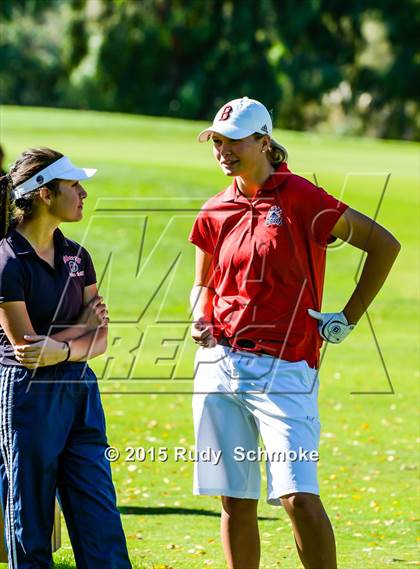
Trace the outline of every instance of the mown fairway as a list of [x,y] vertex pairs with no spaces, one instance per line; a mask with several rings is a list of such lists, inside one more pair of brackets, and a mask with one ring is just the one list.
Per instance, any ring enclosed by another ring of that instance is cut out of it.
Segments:
[[[212,159],[210,146],[197,144],[195,138],[203,124],[182,121],[63,110],[4,107],[1,111],[1,140],[10,163],[24,148],[41,145],[53,147],[71,156],[76,165],[99,168],[98,175],[84,186],[89,193],[83,223],[64,227],[68,235],[84,243],[92,253],[112,320],[108,355],[91,363],[101,380],[110,444],[120,449],[121,457],[112,467],[134,568],[152,569],[224,568],[219,539],[218,498],[192,497],[192,461],[175,460],[175,448],[192,446],[191,394],[194,346],[188,337],[188,296],[193,274],[193,248],[186,239],[197,210],[206,198],[223,189],[227,182]],[[275,137],[289,148],[289,166],[296,172],[313,179],[329,191],[368,215],[374,216],[387,176],[391,175],[377,219],[394,233],[404,246],[387,284],[368,312],[374,335],[365,316],[345,344],[328,347],[322,366],[320,400],[323,427],[320,467],[321,494],[336,531],[340,568],[361,569],[416,565],[415,522],[417,499],[416,411],[418,400],[418,241],[418,147],[411,143],[331,138],[279,130]],[[283,510],[266,506],[264,484],[260,506],[263,568],[295,569],[299,567],[290,525]],[[361,253],[346,246],[330,250],[323,309],[329,311],[341,310],[352,290]],[[71,548],[63,530],[63,546],[55,557],[59,567],[73,567]],[[150,450],[144,461],[128,461],[127,446],[156,450],[155,461]],[[160,448],[167,449],[168,459],[161,462],[157,455]]]

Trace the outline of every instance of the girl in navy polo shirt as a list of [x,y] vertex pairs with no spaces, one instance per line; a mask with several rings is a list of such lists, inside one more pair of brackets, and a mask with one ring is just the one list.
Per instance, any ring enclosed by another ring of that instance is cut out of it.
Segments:
[[[193,490],[197,494],[220,495],[222,502],[221,530],[225,556],[229,569],[255,569],[259,567],[260,547],[257,518],[257,505],[260,494],[260,461],[266,464],[269,504],[283,504],[291,520],[298,553],[303,565],[308,568],[337,569],[334,532],[319,496],[317,467],[320,426],[317,400],[319,353],[322,341],[338,343],[348,335],[380,289],[399,251],[399,243],[390,233],[370,219],[288,170],[286,149],[271,138],[272,122],[267,109],[259,102],[244,97],[229,102],[219,110],[212,125],[200,134],[199,141],[212,140],[214,156],[225,174],[234,180],[230,186],[206,202],[195,221],[189,240],[196,245],[196,275],[191,297],[193,313],[192,337],[198,345],[193,410],[198,456],[209,448],[217,459],[196,461]],[[327,243],[339,238],[368,253],[360,280],[342,312],[321,313]],[[265,448],[257,446],[260,436]]]
[[98,293],[94,268],[88,252],[81,246],[65,237],[58,227],[63,222],[79,221],[83,214],[83,202],[87,195],[80,181],[91,177],[97,170],[77,168],[61,153],[45,148],[26,150],[11,167],[9,174],[0,179],[0,373],[0,459],[1,493],[10,569],[47,569],[52,565],[51,542],[56,492],[65,517],[78,569],[126,569],[131,568],[111,477],[110,466],[104,455],[107,445],[104,415],[95,376],[86,361],[105,352],[107,340],[107,309]]

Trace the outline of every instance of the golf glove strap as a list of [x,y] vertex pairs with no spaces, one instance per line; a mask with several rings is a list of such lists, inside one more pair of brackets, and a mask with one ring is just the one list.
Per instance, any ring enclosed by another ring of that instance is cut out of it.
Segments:
[[307,313],[314,319],[318,320],[318,327],[319,333],[324,340],[328,342],[337,344],[343,341],[354,328],[355,324],[349,324],[346,317],[343,312],[333,313],[321,313],[309,308]]

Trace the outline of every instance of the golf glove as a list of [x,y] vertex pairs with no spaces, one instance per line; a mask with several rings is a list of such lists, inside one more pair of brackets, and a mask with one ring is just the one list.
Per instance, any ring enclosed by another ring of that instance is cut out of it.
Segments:
[[353,324],[349,324],[346,317],[343,312],[333,313],[324,313],[318,312],[312,309],[308,309],[308,314],[313,318],[318,320],[318,327],[319,333],[324,340],[328,342],[337,344],[344,340],[350,332],[354,329],[355,325]]

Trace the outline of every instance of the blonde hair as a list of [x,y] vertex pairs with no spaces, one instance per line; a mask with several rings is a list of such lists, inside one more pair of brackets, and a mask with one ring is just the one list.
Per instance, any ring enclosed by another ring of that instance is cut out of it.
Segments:
[[[271,137],[266,154],[268,159],[272,166],[276,168],[281,164],[288,161],[288,153],[286,148]],[[257,139],[262,139],[265,135],[258,133],[254,133],[254,137]]]

